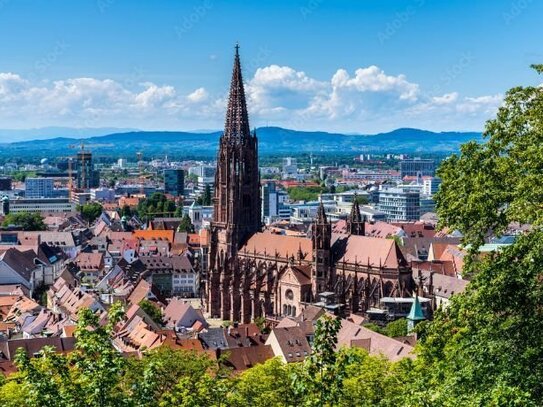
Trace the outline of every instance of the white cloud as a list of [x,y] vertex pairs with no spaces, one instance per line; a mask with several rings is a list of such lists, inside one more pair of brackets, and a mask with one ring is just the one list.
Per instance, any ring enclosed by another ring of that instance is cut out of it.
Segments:
[[[247,79],[246,90],[252,124],[257,126],[265,123],[299,129],[316,129],[368,133],[408,126],[440,130],[482,129],[485,120],[492,116],[502,101],[502,95],[464,96],[455,91],[439,95],[428,95],[420,85],[410,81],[402,74],[393,75],[374,65],[357,69],[351,75],[346,69],[339,69],[327,79],[318,79],[288,66],[269,65],[257,69],[253,77]],[[227,97],[200,87],[185,95],[169,84],[141,83],[135,88],[110,79],[75,78],[51,82],[32,82],[15,73],[0,73],[0,127],[37,127],[54,125],[96,127],[106,126],[183,129],[220,127],[223,122]]]
[[190,102],[198,103],[207,100],[208,96],[209,96],[207,91],[203,88],[202,87],[197,89],[188,95],[187,98]]

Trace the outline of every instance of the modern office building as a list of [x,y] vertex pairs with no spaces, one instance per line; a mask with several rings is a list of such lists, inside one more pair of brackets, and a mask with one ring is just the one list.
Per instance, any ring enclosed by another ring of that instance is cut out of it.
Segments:
[[402,179],[406,176],[435,176],[435,161],[432,159],[427,159],[415,158],[413,159],[407,159],[400,161],[400,175]]
[[76,208],[68,198],[36,198],[34,199],[22,198],[20,199],[14,199],[9,201],[9,212],[11,213],[32,212],[47,213],[72,212]]
[[297,162],[296,158],[288,157],[284,158],[283,157],[282,176],[285,179],[295,177],[297,173],[298,168],[297,166]]
[[54,179],[50,178],[26,178],[25,183],[25,197],[29,199],[42,198],[53,198],[54,190]]
[[262,203],[261,207],[262,213],[262,220],[266,225],[280,219],[289,220],[291,213],[291,207],[287,204],[288,198],[288,193],[285,191],[277,189],[276,182],[270,181],[261,186],[261,195]]
[[379,191],[379,199],[378,210],[386,214],[387,220],[392,222],[401,221],[414,221],[420,218],[420,189],[405,187],[404,188],[398,187],[396,188],[383,189]]
[[163,171],[164,179],[164,192],[171,195],[176,196],[184,196],[184,171],[181,169],[166,169]]
[[9,177],[0,177],[0,191],[8,191],[12,189],[12,179]]

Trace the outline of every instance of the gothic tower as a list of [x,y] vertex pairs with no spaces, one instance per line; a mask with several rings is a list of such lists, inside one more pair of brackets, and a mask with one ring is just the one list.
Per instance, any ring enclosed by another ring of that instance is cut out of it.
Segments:
[[316,218],[312,226],[312,243],[315,263],[314,274],[312,277],[312,289],[314,297],[318,294],[325,291],[333,291],[334,277],[332,276],[331,257],[331,225],[327,220],[323,203],[321,202],[318,209]]
[[365,236],[365,217],[361,216],[359,205],[356,194],[355,194],[353,203],[350,214],[347,220],[347,233],[354,235],[358,235]]
[[211,224],[211,234],[208,284],[207,289],[208,301],[207,305],[212,317],[219,317],[229,320],[239,320],[240,287],[239,282],[241,278],[235,264],[235,258],[239,249],[251,235],[260,230],[261,220],[257,140],[256,133],[251,134],[250,130],[239,55],[239,46],[236,45],[235,57],[226,116],[224,132],[220,138],[213,200],[214,208],[213,220]]

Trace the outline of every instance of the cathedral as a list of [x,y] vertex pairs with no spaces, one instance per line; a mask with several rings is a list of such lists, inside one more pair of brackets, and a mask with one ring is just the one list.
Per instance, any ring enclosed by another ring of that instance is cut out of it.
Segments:
[[342,225],[334,225],[334,231],[321,204],[307,237],[280,235],[262,229],[261,218],[260,182],[258,166],[258,142],[256,131],[250,130],[238,45],[236,48],[224,132],[220,138],[213,203],[214,212],[211,224],[208,269],[205,284],[206,311],[214,318],[247,323],[258,317],[296,316],[307,304],[320,303],[331,308],[338,307],[345,313],[363,313],[372,307],[377,307],[382,297],[408,297],[412,291],[412,277],[411,270],[394,240],[365,236],[365,220],[361,217],[358,203],[354,203],[347,221]]

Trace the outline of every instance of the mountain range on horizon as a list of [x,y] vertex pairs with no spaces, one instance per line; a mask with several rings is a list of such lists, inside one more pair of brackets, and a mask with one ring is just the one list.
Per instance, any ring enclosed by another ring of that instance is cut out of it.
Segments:
[[[134,153],[141,150],[147,155],[164,154],[175,156],[190,156],[211,157],[215,156],[221,131],[198,131],[188,132],[166,131],[143,131],[126,129],[110,132],[111,129],[74,129],[62,128],[48,128],[47,132],[37,133],[32,140],[15,141],[1,129],[0,134],[2,155],[17,155],[26,156],[40,153],[45,156],[66,155],[66,149],[71,145],[84,141],[92,151],[100,155],[114,155]],[[358,135],[317,131],[301,131],[275,127],[262,127],[256,129],[259,140],[259,150],[262,155],[305,153],[328,154],[352,154],[384,152],[403,153],[448,153],[458,151],[461,144],[471,140],[482,141],[482,132],[438,132],[409,128],[401,128],[389,132],[370,135]]]

